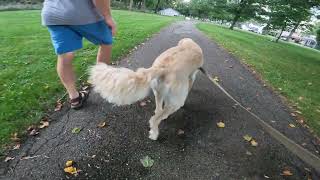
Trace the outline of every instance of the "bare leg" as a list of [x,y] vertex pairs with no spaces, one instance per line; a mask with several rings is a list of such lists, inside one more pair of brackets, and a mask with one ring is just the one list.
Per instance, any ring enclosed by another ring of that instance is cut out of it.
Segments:
[[97,56],[97,63],[103,63],[110,64],[111,60],[111,57],[112,45],[102,45],[104,44],[100,45]]
[[77,98],[79,95],[78,91],[77,91],[75,83],[76,81],[75,74],[73,70],[72,61],[74,57],[74,53],[70,52],[71,53],[67,53],[60,55],[58,55],[57,67],[57,71],[61,81],[66,89],[69,95],[69,98],[72,99]]

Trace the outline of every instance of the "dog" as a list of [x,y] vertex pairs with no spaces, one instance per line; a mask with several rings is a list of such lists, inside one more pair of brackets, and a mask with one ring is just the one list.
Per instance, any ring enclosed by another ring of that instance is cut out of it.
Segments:
[[204,63],[202,50],[199,45],[189,38],[184,38],[178,42],[177,46],[170,48],[158,56],[150,68],[140,68],[135,71],[123,67],[118,68],[102,63],[97,64],[92,67],[89,72],[89,80],[93,86],[93,90],[98,93],[109,102],[120,106],[123,105],[129,105],[145,98],[152,89],[155,99],[156,107],[154,112],[155,114],[149,120],[150,129],[149,134],[149,138],[153,140],[157,140],[159,133],[159,124],[165,119],[183,106],[196,78],[197,73]]

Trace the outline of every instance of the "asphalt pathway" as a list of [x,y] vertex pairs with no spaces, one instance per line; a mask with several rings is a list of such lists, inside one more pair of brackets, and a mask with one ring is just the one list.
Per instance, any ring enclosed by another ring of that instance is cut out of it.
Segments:
[[[71,110],[67,107],[51,115],[50,126],[40,132],[38,136],[28,138],[19,150],[12,151],[9,155],[16,158],[6,163],[1,162],[0,177],[4,179],[132,179],[219,179],[223,180],[242,179],[295,179],[300,180],[309,178],[320,179],[314,171],[272,138],[258,125],[252,117],[238,107],[219,90],[203,75],[199,74],[192,90],[183,108],[176,112],[160,125],[160,136],[158,141],[152,141],[148,139],[148,120],[153,115],[154,103],[152,95],[145,100],[146,105],[141,107],[140,102],[129,106],[116,107],[107,103],[96,94],[92,93],[85,107],[78,111]],[[192,22],[178,22],[162,30],[144,43],[120,62],[120,65],[135,69],[139,67],[149,67],[157,56],[168,48],[175,46],[180,39],[186,37],[191,38],[201,46],[204,52],[205,62],[204,68],[210,73],[218,76],[222,85],[238,100],[267,122],[290,138],[307,148],[314,153],[318,152],[312,137],[307,131],[295,123],[295,119],[290,116],[289,110],[280,97],[264,86],[247,67],[196,29]],[[70,159],[74,161],[77,168],[81,170],[76,177],[72,175],[67,175],[63,170],[66,161]],[[150,168],[145,168],[141,165],[140,159],[147,155],[154,159],[154,165]],[[253,147],[242,138],[246,133],[250,135],[258,142],[258,147]],[[293,175],[289,176],[280,175],[285,169],[289,169]],[[76,127],[82,128],[79,134],[73,134],[71,130]],[[222,121],[226,124],[226,128],[218,128],[216,123]],[[97,124],[106,121],[106,127],[98,129]],[[296,124],[295,128],[289,128],[289,123]]]

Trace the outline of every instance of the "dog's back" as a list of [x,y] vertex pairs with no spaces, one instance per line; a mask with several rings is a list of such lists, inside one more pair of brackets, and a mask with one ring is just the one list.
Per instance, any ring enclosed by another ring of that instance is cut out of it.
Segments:
[[178,45],[167,50],[157,57],[152,66],[152,68],[164,68],[166,69],[166,73],[173,73],[177,75],[187,76],[199,68],[202,67],[203,63],[203,54],[201,49],[198,44],[195,43],[192,39],[186,38],[179,41]]

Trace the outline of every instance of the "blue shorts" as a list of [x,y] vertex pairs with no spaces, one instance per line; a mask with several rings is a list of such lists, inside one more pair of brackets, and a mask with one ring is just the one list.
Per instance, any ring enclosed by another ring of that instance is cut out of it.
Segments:
[[112,34],[111,30],[107,24],[103,20],[95,23],[83,25],[51,25],[47,26],[51,36],[52,43],[54,47],[56,54],[63,54],[68,52],[72,52],[76,50],[81,49],[83,45],[82,41],[83,37],[91,42],[96,45],[102,45],[100,44],[108,45],[112,45]]

